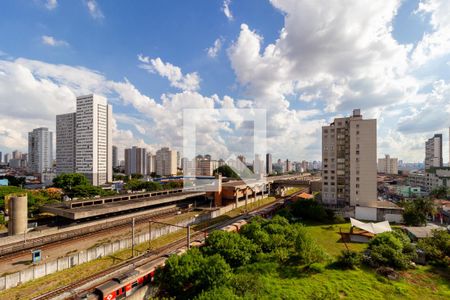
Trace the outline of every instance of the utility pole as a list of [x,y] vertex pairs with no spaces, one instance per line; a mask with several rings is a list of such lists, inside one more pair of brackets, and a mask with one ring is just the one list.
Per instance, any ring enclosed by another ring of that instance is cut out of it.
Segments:
[[187,249],[190,249],[190,225],[187,225]]
[[150,219],[149,224],[149,246],[148,250],[149,252],[151,251],[151,247],[152,233],[152,222]]
[[132,218],[132,257],[134,257],[134,253],[135,241],[135,218]]

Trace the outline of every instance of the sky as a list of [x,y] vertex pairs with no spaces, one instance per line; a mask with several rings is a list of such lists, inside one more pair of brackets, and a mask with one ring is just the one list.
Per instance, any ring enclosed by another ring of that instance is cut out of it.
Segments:
[[[137,145],[153,151],[165,145],[183,151],[183,110],[190,109],[247,109],[251,112],[264,109],[266,116],[267,151],[277,158],[296,160],[321,160],[321,127],[332,121],[334,117],[349,116],[354,108],[361,108],[364,118],[377,118],[378,157],[387,154],[405,161],[423,161],[425,140],[440,132],[444,137],[444,162],[449,158],[450,93],[450,0],[223,0],[155,0],[151,1],[49,0],[3,0],[0,4],[0,150],[4,153],[17,149],[27,152],[27,133],[38,126],[55,131],[55,115],[75,111],[76,96],[93,93],[106,96],[113,107],[113,143],[119,147],[119,154],[126,147]],[[185,118],[197,119],[196,139],[198,152],[209,153],[218,158],[253,151],[252,139],[255,128],[237,114],[232,114],[223,120],[206,111],[198,116],[184,114]]]

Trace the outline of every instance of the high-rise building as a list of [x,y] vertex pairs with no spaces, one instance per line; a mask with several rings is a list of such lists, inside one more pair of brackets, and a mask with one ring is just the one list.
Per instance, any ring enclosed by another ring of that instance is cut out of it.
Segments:
[[42,174],[43,172],[47,172],[52,169],[53,159],[53,133],[48,130],[48,128],[37,128],[28,133],[28,165],[31,172],[36,173]]
[[75,145],[76,113],[67,113],[69,114],[56,115],[56,174],[58,175],[66,173],[75,173]]
[[176,175],[177,173],[177,156],[176,151],[172,150],[171,151],[168,147],[164,147],[162,148],[156,152],[156,174],[162,176],[169,176]]
[[390,155],[386,154],[384,158],[379,158],[377,167],[379,173],[390,174],[398,174],[398,159],[396,158],[391,158]]
[[22,157],[21,158],[22,154],[20,151],[16,150],[14,150],[12,153],[12,159],[15,159],[20,160]]
[[154,155],[151,153],[147,153],[147,174],[150,175],[153,173],[156,173],[156,155]]
[[293,162],[289,161],[289,159],[286,159],[285,164],[285,172],[291,172],[292,170],[292,163]]
[[127,175],[136,174],[147,175],[147,154],[146,149],[134,146],[131,148],[125,149],[124,153],[125,161],[125,172]]
[[195,175],[202,176],[212,176],[214,172],[219,166],[219,162],[216,160],[212,160],[210,155],[206,156],[205,154],[205,158],[196,160],[196,170]]
[[442,167],[443,165],[443,157],[442,152],[443,154],[442,143],[442,134],[435,134],[432,138],[428,139],[425,144],[425,169],[427,170],[433,167]]
[[322,126],[322,200],[325,204],[338,207],[353,206],[368,206],[377,200],[377,167],[376,152],[377,146],[376,123],[376,119],[370,119],[364,120],[359,109],[355,109],[352,116],[343,118],[335,118],[333,122],[328,126]]
[[264,161],[259,154],[255,154],[255,158],[253,164],[253,170],[254,174],[265,174],[265,166]]
[[4,154],[4,163],[7,164],[8,164],[10,159],[10,155],[11,154],[8,153]]
[[112,106],[107,104],[107,99],[101,96],[91,95],[77,97],[77,102],[76,113],[61,115],[57,116],[57,147],[56,151],[57,155],[57,173],[70,173],[74,172],[84,174],[93,185],[100,185],[112,181]]
[[112,166],[113,168],[117,168],[119,166],[118,155],[118,150],[117,146],[114,146],[113,144],[112,149]]
[[271,174],[273,170],[271,169],[273,168],[272,161],[272,155],[269,153],[267,153],[266,156],[266,173],[267,175]]
[[0,165],[3,161],[3,155],[1,151],[0,152]]

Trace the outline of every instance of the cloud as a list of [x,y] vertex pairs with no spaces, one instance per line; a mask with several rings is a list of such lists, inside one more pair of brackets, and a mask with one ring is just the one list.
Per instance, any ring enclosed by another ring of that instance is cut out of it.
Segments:
[[142,63],[139,67],[146,70],[151,73],[157,73],[161,76],[168,79],[171,86],[178,88],[182,90],[194,91],[200,89],[200,78],[196,72],[191,73],[183,74],[180,68],[169,63],[164,63],[159,57],[155,59],[151,59],[148,57],[141,55],[138,55],[138,60]]
[[229,21],[232,21],[234,18],[232,13],[230,9],[231,0],[224,0],[223,3],[222,7],[222,11]]
[[450,53],[450,20],[448,17],[450,14],[450,4],[448,0],[422,0],[419,4],[416,13],[424,17],[429,17],[429,23],[433,30],[424,34],[421,41],[416,46],[412,54],[412,61],[417,66],[421,66],[425,64],[429,61]]
[[103,12],[101,10],[98,4],[95,0],[86,0],[85,3],[87,7],[89,13],[93,19],[99,20],[104,18]]
[[52,10],[56,8],[58,5],[58,4],[57,0],[47,0],[45,4],[45,6],[48,10]]
[[207,49],[207,55],[212,58],[215,58],[218,54],[220,51],[222,47],[222,38],[219,38],[215,40],[213,46],[208,48]]
[[51,36],[43,35],[41,38],[42,43],[45,45],[56,47],[61,46],[69,46],[69,45],[66,41],[62,40],[58,40]]

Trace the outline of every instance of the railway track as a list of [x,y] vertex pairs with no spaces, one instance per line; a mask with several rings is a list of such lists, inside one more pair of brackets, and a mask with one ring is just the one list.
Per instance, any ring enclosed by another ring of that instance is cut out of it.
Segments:
[[[15,243],[2,248],[5,250],[10,250],[4,254],[0,254],[0,262],[13,259],[30,253],[30,251],[35,249],[40,246],[42,250],[54,248],[68,243],[74,240],[77,240],[85,238],[104,235],[106,233],[115,231],[130,227],[131,217],[123,220],[119,224],[93,231],[89,231],[82,233],[77,230],[67,232],[67,237],[61,237],[62,234],[55,234],[44,237],[34,239],[29,241],[29,245],[27,245],[22,242]],[[137,225],[148,222],[148,220],[156,218],[160,219],[173,214],[179,210],[176,208],[172,208],[158,213],[151,213],[137,217],[135,217],[135,224]],[[60,236],[59,240],[48,242],[44,242],[44,239],[52,239],[52,236]],[[15,250],[14,246],[21,246],[19,250]],[[95,228],[97,225],[93,225],[86,228]],[[0,247],[0,253],[2,249]]]
[[[157,259],[171,253],[184,246],[186,242],[186,238],[180,238],[180,239],[159,248],[153,251],[158,251],[158,256],[152,252],[147,252],[141,255],[121,263],[105,270],[90,276],[82,280],[78,281],[36,297],[32,300],[64,299],[77,299],[77,295],[87,292],[93,289],[92,285],[88,288],[83,289],[75,292],[75,290],[98,280],[103,277],[105,279],[94,284],[97,286],[108,281],[118,273],[122,273],[126,271],[125,269],[135,268]],[[209,226],[191,235],[191,241],[207,232],[229,225],[244,217],[241,215],[220,223]],[[253,213],[264,210],[270,207],[274,207],[286,201],[303,192],[303,190],[301,190],[274,202],[264,205],[253,210]],[[56,298],[66,293],[69,294],[62,298]]]

